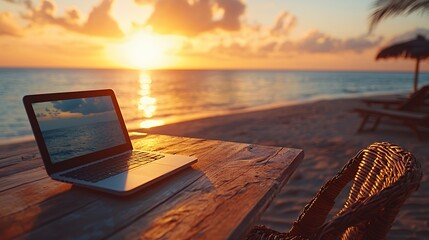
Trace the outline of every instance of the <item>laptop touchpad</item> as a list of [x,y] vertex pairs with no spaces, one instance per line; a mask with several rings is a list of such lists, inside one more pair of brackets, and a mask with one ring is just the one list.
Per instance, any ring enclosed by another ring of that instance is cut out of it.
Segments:
[[176,167],[172,166],[154,163],[152,163],[144,166],[131,171],[130,170],[130,174],[134,175],[138,175],[148,177],[157,177],[164,174],[176,169]]

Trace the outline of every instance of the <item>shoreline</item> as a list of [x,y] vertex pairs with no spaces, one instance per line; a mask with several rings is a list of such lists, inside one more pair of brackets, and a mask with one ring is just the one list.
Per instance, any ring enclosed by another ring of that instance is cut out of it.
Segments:
[[[288,231],[305,206],[313,197],[322,185],[337,174],[347,161],[361,149],[376,141],[388,141],[399,145],[413,153],[422,166],[423,176],[419,190],[413,193],[402,207],[386,239],[426,239],[429,233],[427,229],[429,218],[429,163],[428,133],[425,141],[419,141],[409,128],[398,125],[394,125],[382,122],[376,131],[355,134],[361,119],[357,113],[352,111],[355,107],[364,106],[361,98],[354,98],[316,101],[309,103],[293,105],[266,110],[253,111],[193,120],[146,129],[140,129],[136,132],[130,131],[131,138],[136,135],[161,134],[237,142],[270,146],[297,148],[304,150],[304,159],[283,189],[279,192],[263,215],[258,223],[266,225],[277,231]],[[347,191],[337,198],[337,203],[329,216],[338,212],[347,197]],[[25,142],[11,144],[0,146],[0,153],[11,151],[18,145],[22,146]],[[29,142],[28,146],[36,148],[34,142]]]
[[[241,109],[227,110],[220,110],[215,112],[189,115],[181,117],[170,117],[176,120],[169,120],[169,118],[163,119],[145,119],[151,121],[163,121],[165,124],[154,126],[150,128],[145,128],[138,126],[144,119],[134,120],[129,123],[126,123],[129,132],[140,132],[154,128],[174,124],[205,119],[208,118],[226,116],[244,113],[264,111],[275,109],[308,104],[314,103],[320,101],[326,101],[344,99],[361,99],[371,97],[381,98],[390,97],[397,95],[403,95],[407,92],[399,92],[383,91],[381,92],[374,92],[354,94],[346,93],[338,94],[334,96],[320,95],[315,97],[311,97],[304,100],[286,101],[251,107]],[[19,143],[22,142],[34,141],[34,137],[32,133],[31,135],[26,135],[7,138],[0,138],[0,146]]]
[[[396,217],[392,227],[388,234],[387,239],[426,239],[429,233],[427,229],[429,218],[429,165],[429,150],[428,146],[429,134],[425,134],[426,141],[419,141],[410,129],[401,125],[396,125],[383,120],[376,131],[371,132],[355,133],[361,120],[357,112],[353,112],[354,107],[365,106],[360,97],[347,99],[326,100],[262,111],[258,111],[225,116],[221,116],[162,126],[150,129],[147,133],[161,134],[254,144],[304,149],[304,160],[289,181],[272,202],[257,224],[263,224],[275,230],[283,232],[288,231],[306,205],[318,191],[323,184],[336,175],[347,162],[352,157],[360,150],[375,142],[387,141],[398,145],[410,151],[422,165],[423,177],[419,190],[411,195],[407,200]],[[341,193],[330,215],[335,214],[341,209],[347,198],[348,190]]]
[[[251,107],[246,107],[241,109],[225,110],[220,110],[215,112],[189,115],[181,117],[171,117],[177,120],[167,120],[170,118],[162,119],[145,119],[151,121],[164,121],[164,124],[160,125],[153,126],[149,128],[139,127],[127,127],[129,131],[138,131],[141,129],[149,129],[174,124],[191,121],[194,121],[209,118],[233,115],[237,114],[261,111],[265,111],[274,109],[287,107],[314,103],[320,101],[325,101],[345,99],[350,99],[379,98],[393,97],[408,94],[408,92],[402,91],[377,91],[379,92],[359,93],[354,94],[346,93],[338,94],[333,96],[331,95],[320,95],[301,100],[294,100],[278,102],[274,103]],[[128,125],[133,126],[138,125],[143,119],[133,121]]]

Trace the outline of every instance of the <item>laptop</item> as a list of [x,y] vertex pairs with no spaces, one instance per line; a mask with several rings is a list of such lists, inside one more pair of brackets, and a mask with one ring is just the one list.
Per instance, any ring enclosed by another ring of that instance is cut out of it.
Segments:
[[47,173],[52,179],[120,195],[127,195],[148,186],[197,162],[197,157],[177,155],[146,151],[134,150],[129,136],[113,90],[100,90],[31,95],[24,96],[23,101]]

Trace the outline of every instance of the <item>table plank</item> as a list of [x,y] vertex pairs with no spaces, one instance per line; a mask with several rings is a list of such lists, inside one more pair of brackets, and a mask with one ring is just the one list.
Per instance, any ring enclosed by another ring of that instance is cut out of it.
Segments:
[[[58,238],[65,235],[73,239],[79,237],[83,234],[90,239],[107,237],[124,227],[135,221],[136,219],[162,204],[165,201],[178,193],[183,189],[191,184],[204,174],[200,169],[216,163],[213,161],[202,161],[199,154],[200,162],[194,168],[179,173],[159,183],[155,186],[145,191],[142,191],[126,198],[107,195],[95,202],[73,213],[40,228],[22,237],[27,238]],[[225,152],[225,149],[230,149],[230,153],[242,150],[233,144],[217,141],[209,141],[198,139],[188,139],[188,143],[192,143],[193,148],[181,147],[181,140],[177,144],[170,148],[171,151],[190,155],[192,149],[198,149],[204,156],[204,152],[209,153],[216,149],[219,154]],[[49,229],[57,229],[63,226],[77,226],[65,229],[61,232],[49,231]],[[164,144],[156,143],[162,148]],[[189,146],[189,144],[184,145]]]
[[[196,238],[209,239],[238,239],[245,234],[249,226],[253,225],[270,201],[284,184],[298,164],[295,160],[294,165],[277,178],[273,178],[278,171],[282,171],[285,163],[292,164],[293,157],[302,157],[302,152],[289,149],[282,149],[278,152],[271,153],[267,158],[255,159],[245,159],[251,163],[246,166],[235,164],[236,159],[230,161],[223,167],[209,173],[173,198],[121,231],[111,237],[117,239],[134,239],[140,237],[144,239],[192,239]],[[231,231],[225,230],[225,221],[229,225],[237,226]],[[249,146],[248,149],[257,150],[258,146]],[[261,191],[267,193],[261,196]]]
[[[180,238],[216,236],[233,238],[243,235],[283,185],[303,158],[302,150],[234,143],[220,141],[156,135],[148,135],[133,141],[134,148],[139,149],[197,156],[199,160],[197,164],[162,181],[153,186],[127,197],[119,197],[80,188],[46,178],[35,180],[43,170],[39,168],[18,172],[11,176],[0,178],[7,180],[0,192],[0,235],[8,239],[13,237],[28,238],[82,238],[95,239],[111,237],[116,238],[134,238],[141,237],[152,239],[161,236],[168,238]],[[13,184],[14,179],[20,179],[21,183]],[[13,203],[6,208],[4,203]],[[52,229],[61,229],[61,231],[52,231]]]
[[3,159],[10,157],[17,156],[25,155],[25,154],[34,152],[38,152],[37,145],[35,141],[33,140],[34,141],[29,141],[25,142],[12,144],[6,145],[0,145],[0,162],[3,162]]
[[0,187],[0,193],[7,190],[23,185],[45,178],[49,178],[49,177],[46,173],[44,168],[40,167],[38,168],[33,168],[29,170],[17,173],[18,174],[9,175],[1,178]]
[[[24,189],[20,189],[19,193],[9,194],[5,199],[2,195],[0,202],[8,202],[12,203],[5,206],[10,208],[8,212],[1,208],[2,215],[0,219],[0,232],[3,239],[11,239],[22,235],[23,233],[34,230],[57,219],[69,214],[73,214],[76,210],[85,206],[97,200],[101,196],[93,191],[82,189],[70,189],[75,188],[70,185],[48,179],[43,179],[43,181],[38,181],[37,184],[30,184]],[[46,194],[53,195],[49,198],[46,198]],[[42,185],[44,189],[39,189]],[[49,186],[49,190],[46,190],[47,186]],[[54,231],[60,233],[63,231]],[[31,193],[31,197],[27,196]]]
[[[71,189],[71,185],[52,180],[48,178],[41,181],[36,181],[9,192],[6,192],[0,196],[0,203],[13,203],[4,206],[4,210],[0,207],[1,216],[9,216],[0,218],[0,225],[8,222],[12,219],[21,219],[20,215],[23,207],[27,208],[32,207],[37,210],[47,201],[51,201],[51,198],[58,198],[58,195],[65,195],[63,198],[67,199],[83,189],[78,187]],[[160,150],[171,145],[174,145],[181,149],[187,149],[180,144],[185,140],[182,138],[177,138],[160,136],[159,138],[149,137],[147,139],[149,144],[145,145],[145,149],[156,150]],[[94,194],[102,195],[104,201],[93,206],[87,206],[90,212],[93,210],[97,213],[88,213],[81,216],[91,216],[98,217],[97,212],[106,208],[110,209],[110,206],[103,207],[106,203],[111,204],[108,199],[113,199],[119,207],[128,207],[123,204],[124,198],[118,198],[110,195],[94,192]],[[63,216],[70,213],[69,207],[57,209],[53,213],[49,212],[53,208],[47,208],[49,211],[44,211],[43,219],[51,215]],[[28,217],[27,221],[34,223],[34,229],[41,225],[46,221],[38,221],[38,216],[34,214],[33,218]],[[145,198],[154,202],[161,201],[165,198],[164,194],[161,190],[158,198],[154,198],[151,193]],[[187,139],[187,143],[193,145],[195,149],[199,149],[203,152],[198,146],[197,142],[203,142],[199,139]],[[179,191],[181,188],[174,189],[174,191],[168,191],[172,187],[167,181],[165,193],[174,194],[175,191]],[[55,237],[61,237],[64,232],[51,231],[47,230],[48,237],[55,233],[60,235]],[[114,219],[117,214],[106,213],[102,217],[108,218],[109,217]],[[41,232],[43,236],[47,236],[45,232],[36,230],[32,235],[37,236],[37,232]],[[209,145],[204,144],[207,152],[211,150]],[[93,222],[87,225],[97,224],[98,220],[96,217]],[[24,228],[21,233],[14,232],[14,234],[20,235],[26,232]],[[78,222],[73,222],[74,226],[78,225],[83,220],[78,220]],[[178,183],[185,184],[189,184],[189,182],[183,181],[178,181]],[[70,217],[76,221],[75,212]],[[142,201],[138,198],[134,198],[137,202]],[[72,236],[77,232],[70,230],[74,232],[69,234]],[[193,175],[184,174],[188,178]],[[110,230],[111,226],[103,226]],[[156,145],[156,149],[151,148]],[[156,188],[154,192],[158,193]],[[83,212],[87,209],[82,209]],[[218,144],[214,142],[213,145]],[[137,142],[135,145],[139,145]],[[173,152],[178,152],[173,150]]]

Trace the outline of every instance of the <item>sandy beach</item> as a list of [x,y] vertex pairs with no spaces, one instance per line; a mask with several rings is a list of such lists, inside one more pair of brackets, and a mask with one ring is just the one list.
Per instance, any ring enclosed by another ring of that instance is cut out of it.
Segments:
[[[408,199],[398,215],[387,239],[426,239],[429,234],[429,183],[428,179],[429,167],[429,136],[423,141],[419,141],[409,128],[383,122],[375,132],[355,133],[361,118],[357,114],[351,111],[356,107],[365,105],[358,99],[336,99],[260,111],[208,118],[173,124],[150,129],[146,132],[153,133],[211,139],[276,146],[281,146],[304,149],[305,153],[304,160],[298,169],[261,218],[259,222],[279,231],[288,231],[304,207],[312,198],[323,184],[337,173],[347,161],[361,149],[376,141],[388,141],[399,145],[411,151],[420,162],[424,173],[420,188]],[[346,198],[347,191],[338,199],[336,208],[331,212],[335,214]]]
[[[419,190],[411,195],[399,213],[387,239],[426,239],[429,234],[429,134],[425,135],[425,141],[419,141],[409,128],[382,122],[376,132],[367,132],[355,134],[361,119],[358,114],[352,111],[356,107],[364,105],[361,99],[337,99],[327,100],[266,110],[214,117],[172,124],[150,129],[143,129],[137,130],[142,132],[238,142],[264,145],[288,147],[304,149],[305,156],[303,161],[289,181],[273,201],[259,222],[279,231],[288,231],[304,207],[313,197],[322,185],[339,171],[347,161],[361,149],[376,141],[388,141],[399,145],[411,151],[421,163],[424,175]],[[36,152],[36,147],[33,141],[19,143],[10,143],[6,145],[0,145],[0,154],[14,153],[16,149],[31,149]],[[335,215],[346,199],[348,191],[344,191],[337,201],[337,205],[330,214]],[[140,135],[136,132],[131,132],[131,136]]]

